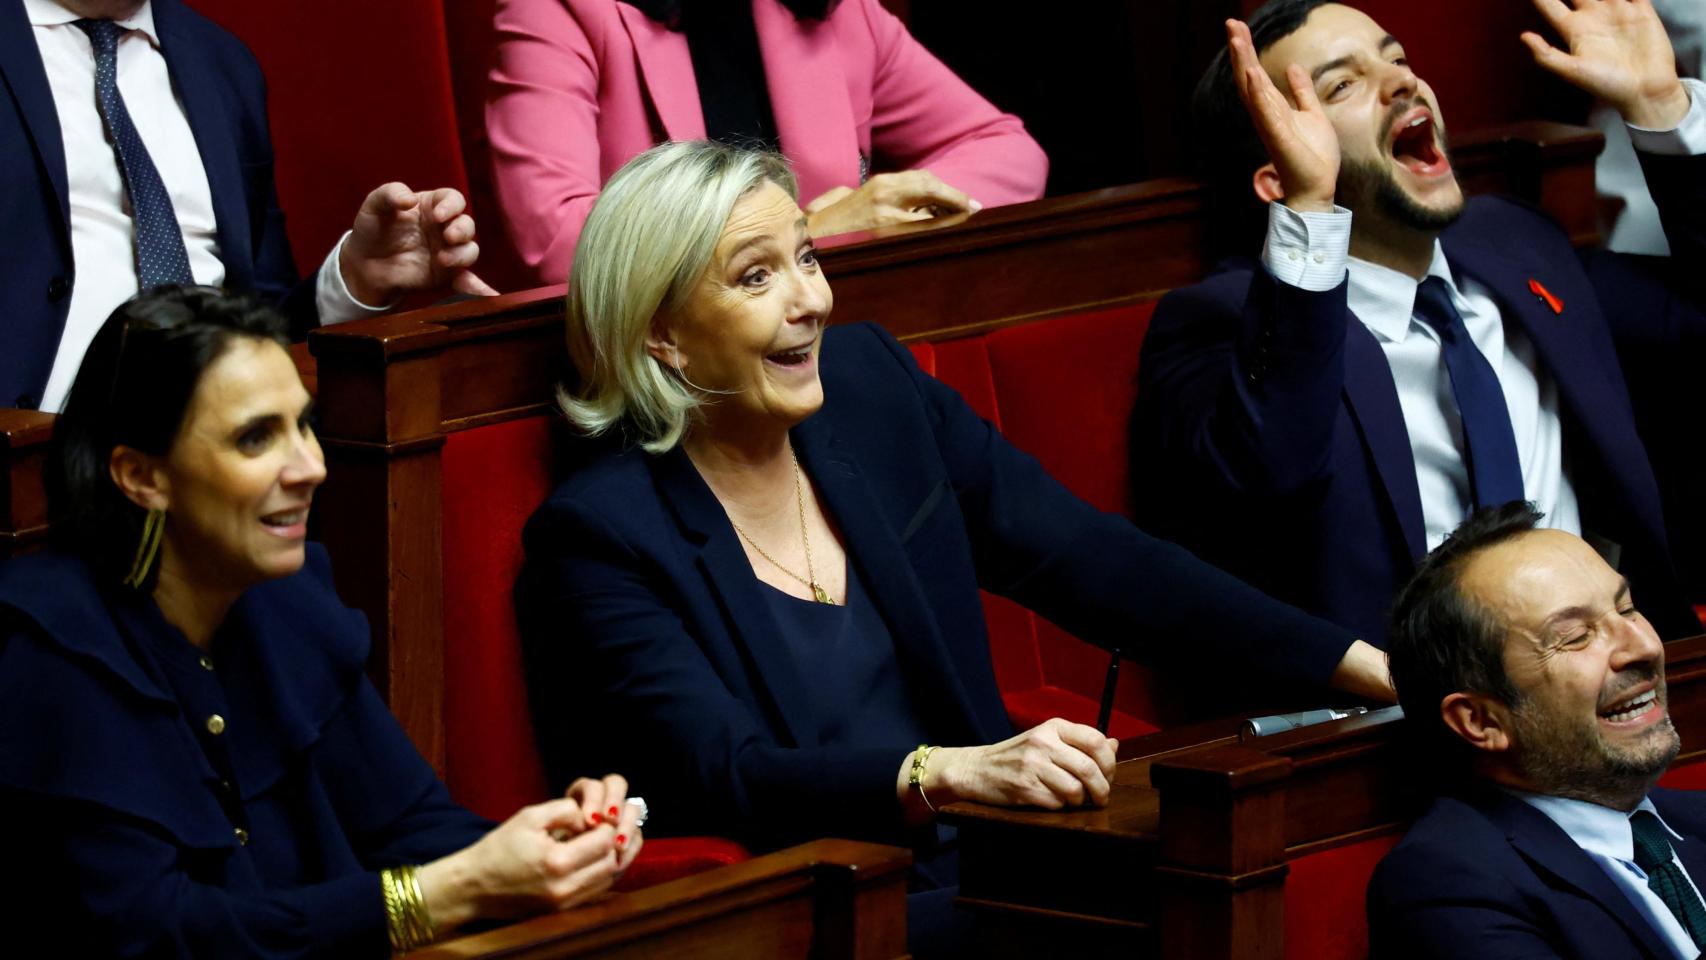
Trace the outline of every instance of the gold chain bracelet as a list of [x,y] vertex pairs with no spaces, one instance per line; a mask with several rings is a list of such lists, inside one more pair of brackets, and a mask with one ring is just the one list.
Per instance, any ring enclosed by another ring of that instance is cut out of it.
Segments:
[[937,748],[921,743],[914,752],[908,779],[909,786],[916,788],[919,795],[926,805],[927,809],[934,815],[936,811],[927,794],[923,781],[926,770],[926,764],[930,754]]

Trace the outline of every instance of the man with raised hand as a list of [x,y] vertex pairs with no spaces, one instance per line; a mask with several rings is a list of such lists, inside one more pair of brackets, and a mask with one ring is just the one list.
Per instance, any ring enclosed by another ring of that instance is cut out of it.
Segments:
[[[1587,537],[1641,586],[1653,621],[1667,637],[1700,632],[1688,603],[1703,585],[1677,573],[1688,535],[1661,494],[1689,497],[1694,473],[1681,467],[1699,446],[1695,401],[1683,391],[1706,359],[1699,265],[1706,257],[1706,88],[1678,78],[1669,42],[1648,0],[1534,0],[1563,41],[1556,47],[1534,33],[1520,37],[1537,63],[1618,107],[1636,140],[1682,271],[1574,249],[1565,233],[1543,213],[1502,199],[1465,199],[1450,159],[1441,106],[1397,39],[1359,9],[1321,0],[1272,0],[1244,23],[1228,22],[1229,44],[1198,87],[1197,112],[1213,197],[1233,197],[1267,229],[1260,260],[1245,259],[1162,301],[1145,340],[1132,453],[1138,521],[1267,590],[1381,645],[1388,603],[1421,557],[1476,508],[1532,499],[1545,511],[1548,525]],[[1258,233],[1241,238],[1255,253]]]
[[176,0],[0,0],[0,194],[0,223],[7,228],[8,248],[0,266],[0,406],[59,410],[92,336],[114,307],[143,289],[166,283],[195,283],[248,291],[279,303],[300,336],[307,328],[385,310],[406,291],[448,288],[475,295],[494,292],[470,271],[479,253],[463,196],[454,189],[415,191],[400,183],[383,184],[368,195],[348,231],[313,275],[299,282],[274,190],[264,78],[242,42]]

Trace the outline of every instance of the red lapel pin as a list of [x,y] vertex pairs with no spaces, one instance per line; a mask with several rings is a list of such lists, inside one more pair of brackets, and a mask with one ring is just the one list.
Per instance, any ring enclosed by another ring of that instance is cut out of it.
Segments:
[[1529,288],[1533,294],[1547,305],[1555,315],[1561,314],[1563,309],[1563,303],[1536,279],[1530,278],[1529,283]]

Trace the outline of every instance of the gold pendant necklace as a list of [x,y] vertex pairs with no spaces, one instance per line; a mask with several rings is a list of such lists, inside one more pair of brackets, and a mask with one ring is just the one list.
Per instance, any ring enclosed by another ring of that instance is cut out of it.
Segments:
[[808,574],[804,578],[779,562],[769,554],[730,517],[731,524],[742,539],[764,559],[790,577],[809,587],[815,601],[823,604],[836,605],[837,601],[816,581],[812,560],[808,526],[806,522],[803,503],[803,487],[799,465],[790,446],[790,456],[793,461],[796,501]]

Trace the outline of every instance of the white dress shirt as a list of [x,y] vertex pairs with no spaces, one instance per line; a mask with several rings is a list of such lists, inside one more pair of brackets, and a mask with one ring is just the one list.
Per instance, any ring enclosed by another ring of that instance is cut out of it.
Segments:
[[[1532,806],[1557,824],[1606,874],[1652,924],[1680,960],[1693,960],[1702,954],[1690,936],[1667,905],[1647,884],[1648,876],[1635,861],[1630,814],[1589,802],[1514,790],[1508,792]],[[1675,842],[1684,839],[1667,825],[1648,797],[1643,799],[1636,809],[1651,813]],[[1698,895],[1700,890],[1672,849],[1672,860]]]
[[[89,343],[114,308],[139,292],[132,217],[118,162],[99,115],[94,86],[95,61],[89,37],[73,23],[80,17],[51,0],[23,0],[53,96],[66,157],[74,279],[65,327],[39,409],[56,413],[61,409]],[[133,15],[116,21],[127,30],[117,46],[117,81],[127,109],[162,179],[182,232],[192,276],[197,283],[216,286],[224,282],[211,189],[184,108],[173,89],[149,2]],[[350,294],[338,269],[339,241],[319,272],[316,293],[322,323],[336,323],[379,310],[357,302]]]
[[[1342,206],[1329,213],[1301,213],[1273,202],[1262,260],[1277,281],[1320,293],[1348,280],[1348,302],[1353,314],[1375,336],[1391,368],[1415,463],[1428,549],[1438,546],[1470,513],[1473,501],[1466,464],[1462,423],[1435,329],[1413,313],[1418,281],[1403,273],[1349,256],[1353,215]],[[1470,277],[1454,278],[1437,240],[1428,275],[1443,278],[1474,343],[1498,375],[1515,437],[1526,497],[1545,513],[1543,525],[1581,534],[1580,511],[1564,455],[1557,386],[1518,324],[1507,324],[1490,292]],[[1666,154],[1706,154],[1706,84],[1686,79],[1693,103],[1679,127],[1669,131],[1629,130],[1639,149]]]

